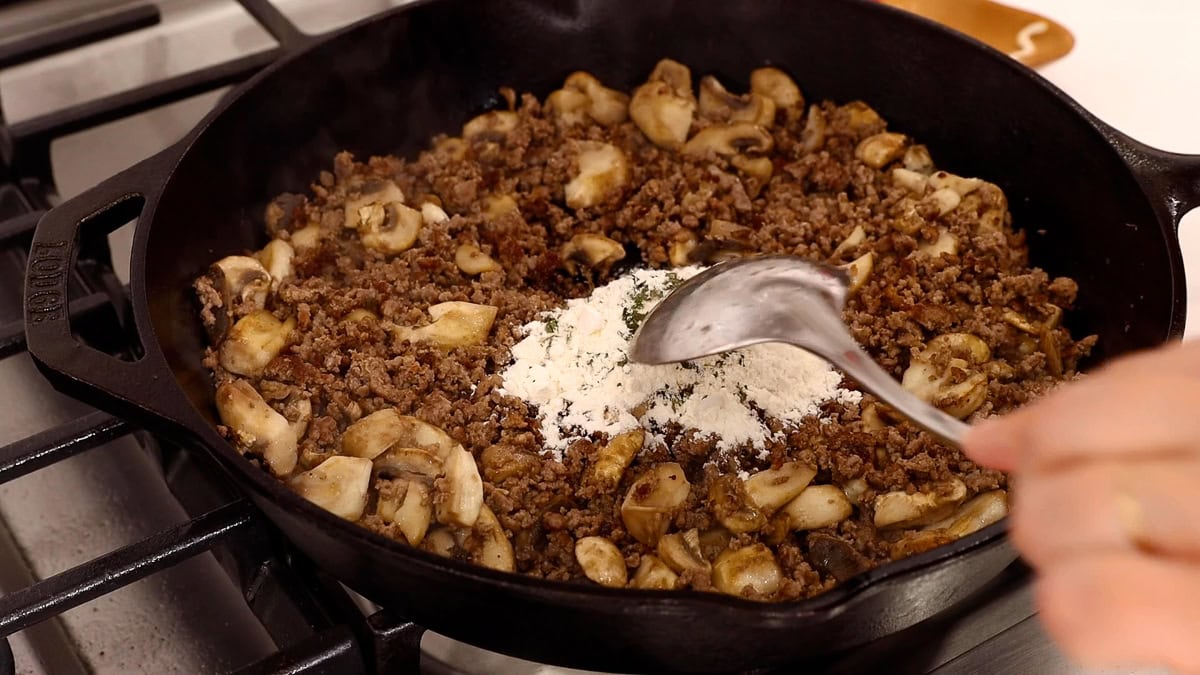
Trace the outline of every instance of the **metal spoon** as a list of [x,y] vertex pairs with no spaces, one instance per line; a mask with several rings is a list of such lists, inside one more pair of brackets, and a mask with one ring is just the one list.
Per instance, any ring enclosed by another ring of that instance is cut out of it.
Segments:
[[784,342],[806,349],[830,362],[888,405],[941,440],[958,448],[968,426],[912,395],[862,351],[843,324],[842,313],[848,293],[848,276],[843,270],[791,256],[768,256],[732,261],[715,266],[685,281],[651,311],[634,335],[629,355],[633,361],[652,365],[682,362],[767,342]]

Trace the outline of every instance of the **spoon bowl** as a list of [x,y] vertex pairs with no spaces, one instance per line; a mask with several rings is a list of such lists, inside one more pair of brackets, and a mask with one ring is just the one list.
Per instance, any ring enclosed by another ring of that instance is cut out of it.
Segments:
[[719,264],[683,282],[647,315],[633,337],[629,354],[632,361],[653,365],[688,361],[767,342],[781,342],[800,347],[828,361],[892,408],[946,443],[958,447],[968,426],[909,393],[865,353],[850,335],[841,316],[848,296],[849,277],[844,270],[793,256],[777,255],[743,259]]

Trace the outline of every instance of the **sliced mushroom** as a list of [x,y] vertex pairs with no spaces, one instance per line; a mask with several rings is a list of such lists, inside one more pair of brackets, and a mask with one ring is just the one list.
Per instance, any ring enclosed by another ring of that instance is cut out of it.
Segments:
[[965,500],[967,493],[966,485],[960,480],[956,478],[946,482],[935,484],[923,492],[909,493],[902,491],[895,491],[877,495],[874,501],[874,525],[881,530],[902,529],[926,525],[941,520],[949,515]]
[[828,127],[826,115],[818,105],[812,105],[809,110],[805,126],[801,133],[801,150],[803,154],[810,154],[824,147]]
[[642,589],[669,590],[674,589],[678,579],[678,575],[660,559],[656,556],[651,554],[641,556],[641,561],[630,584],[634,588]]
[[840,114],[845,116],[848,130],[857,135],[865,133],[876,129],[883,124],[883,120],[875,110],[862,101],[852,101],[838,108]]
[[586,141],[579,144],[578,165],[578,172],[565,187],[565,197],[567,205],[573,209],[591,208],[619,194],[628,183],[630,174],[629,164],[623,152],[615,146],[607,143]]
[[778,591],[783,581],[782,571],[768,547],[760,543],[756,543],[737,550],[725,550],[716,560],[713,565],[712,580],[715,587],[726,594],[747,597],[756,596],[760,597],[772,595]]
[[434,152],[452,161],[460,161],[466,158],[470,148],[467,142],[463,139],[459,137],[445,137],[438,141],[434,147]]
[[347,428],[342,439],[342,452],[352,456],[374,459],[392,447],[419,448],[432,451],[440,463],[458,445],[452,438],[439,428],[415,417],[401,415],[393,408],[386,408],[361,418]]
[[511,111],[490,111],[474,118],[465,124],[462,131],[462,137],[469,142],[489,142],[500,143],[504,141],[510,133],[516,129],[520,119],[518,113]]
[[890,132],[883,132],[864,139],[856,146],[855,157],[872,168],[879,169],[900,158],[904,151],[908,141],[904,135]]
[[1041,336],[1039,342],[1039,346],[1046,357],[1047,368],[1054,377],[1061,377],[1064,373],[1064,366],[1058,344],[1058,340],[1056,332],[1051,330],[1046,330]]
[[569,273],[574,274],[578,273],[580,264],[590,268],[594,268],[605,273],[611,266],[625,257],[624,247],[618,242],[603,235],[590,233],[576,234],[562,247],[561,254],[564,266]]
[[397,254],[408,250],[415,244],[424,220],[421,212],[398,202],[384,203],[374,203],[360,208],[358,212],[358,228],[363,245],[368,248],[390,254]]
[[923,196],[929,182],[928,177],[921,173],[900,167],[892,169],[892,174],[893,183],[905,189],[918,196]]
[[747,193],[752,199],[758,197],[764,187],[768,184],[774,173],[774,163],[770,158],[766,157],[751,158],[740,155],[736,155],[731,158],[731,163],[749,180],[744,182]]
[[734,475],[723,475],[711,484],[708,495],[710,508],[717,520],[727,529],[736,534],[751,532],[762,529],[767,523],[766,515],[750,500],[743,481]]
[[469,528],[474,525],[479,516],[483,501],[483,484],[475,461],[470,452],[459,446],[455,450],[451,451],[443,463],[444,474],[438,485],[438,500],[436,504],[436,517],[439,523]]
[[382,510],[383,501],[380,502],[380,515],[385,521],[396,525],[410,545],[417,546],[423,541],[432,521],[432,496],[430,487],[422,481],[407,481],[404,485],[404,494],[397,504],[386,513]]
[[905,169],[919,173],[927,176],[933,172],[934,168],[934,164],[927,147],[923,145],[912,145],[906,151],[903,160],[903,165]]
[[295,327],[295,319],[291,318],[281,322],[270,313],[264,310],[258,310],[247,315],[236,322],[218,349],[218,358],[222,367],[235,374],[254,377],[260,376],[268,364],[282,351]]
[[651,468],[636,479],[630,487],[621,505],[621,517],[629,534],[646,546],[654,546],[668,528],[672,518],[688,497],[690,486],[680,465],[676,463],[664,463]]
[[580,538],[576,543],[574,551],[576,559],[588,579],[606,587],[621,588],[627,584],[628,577],[623,555],[613,542],[603,537],[594,536]]
[[699,86],[699,105],[698,110],[701,116],[717,122],[742,121],[768,128],[774,124],[776,113],[776,105],[773,100],[760,93],[752,93],[740,96],[731,93],[714,77],[710,75],[701,79]]
[[693,263],[693,252],[697,249],[698,243],[698,239],[695,233],[688,230],[681,230],[678,234],[674,236],[668,250],[668,255],[670,263],[675,267],[681,267],[689,265]]
[[1003,490],[995,490],[980,494],[963,504],[952,514],[944,520],[929,525],[926,529],[943,531],[956,538],[961,538],[978,531],[1003,519],[1008,513],[1007,493]]
[[922,353],[915,357],[903,375],[902,386],[919,398],[936,406],[948,414],[961,418],[968,416],[982,405],[987,396],[988,378],[984,366],[991,358],[990,350],[985,342],[976,336],[963,333],[953,333],[939,336],[933,339]]
[[441,556],[449,558],[455,555],[457,548],[457,543],[453,534],[449,528],[443,527],[436,527],[426,533],[422,541],[421,548]]
[[976,190],[983,185],[983,181],[977,178],[966,178],[944,171],[938,171],[929,177],[929,183],[935,190],[946,189],[951,189],[961,197],[965,197]]
[[364,191],[359,198],[347,200],[344,209],[343,227],[359,229],[365,225],[364,218],[374,217],[381,218],[380,212],[366,208],[375,205],[382,206],[394,203],[403,203],[404,195],[398,185],[390,181],[371,183],[364,187]]
[[944,188],[936,190],[927,197],[936,207],[940,215],[945,215],[956,209],[962,201],[962,197],[956,192],[949,188]]
[[816,474],[816,468],[800,462],[787,462],[776,468],[760,471],[745,479],[745,489],[748,497],[760,511],[769,516],[803,493]]
[[476,245],[472,243],[460,244],[456,250],[455,257],[456,266],[465,274],[476,276],[486,272],[499,271],[503,269],[493,258],[485,253]]
[[790,118],[802,111],[804,106],[804,99],[800,89],[791,77],[781,70],[773,67],[765,67],[753,70],[750,77],[750,89],[752,93],[760,95],[772,101],[777,109],[784,110]]
[[576,72],[568,76],[564,84],[564,91],[574,91],[584,94],[586,98],[586,113],[596,122],[605,126],[613,126],[621,123],[628,119],[629,109],[629,97],[623,93],[603,86],[597,78],[586,72]]
[[711,572],[711,565],[702,552],[700,538],[697,530],[693,528],[686,531],[668,534],[661,537],[657,544],[656,551],[662,562],[675,572],[681,574],[688,571],[701,573],[706,575]]
[[474,532],[480,537],[480,544],[477,550],[472,553],[471,560],[476,564],[493,569],[510,572],[515,571],[515,561],[513,548],[495,514],[485,503],[481,508],[474,526]]
[[483,475],[489,482],[496,484],[513,477],[532,474],[540,468],[540,461],[538,457],[532,454],[518,450],[502,443],[490,446],[482,451],[480,458],[480,465]]
[[851,262],[840,266],[847,271],[849,278],[848,292],[852,296],[860,290],[869,279],[873,271],[875,257],[873,251],[869,251]]
[[449,216],[442,207],[431,202],[426,202],[421,205],[420,210],[423,222],[427,225],[434,225],[444,223],[449,220]]
[[295,252],[291,244],[280,239],[274,239],[265,246],[259,253],[258,258],[271,276],[270,286],[271,290],[277,290],[280,284],[293,275],[293,260]]
[[850,544],[844,540],[825,533],[812,533],[807,536],[809,559],[816,569],[835,578],[839,582],[844,582],[869,568],[871,563]]
[[257,259],[247,256],[229,256],[214,263],[209,271],[214,285],[219,291],[228,317],[236,317],[264,308],[272,279],[265,267]]
[[923,244],[918,247],[918,253],[922,255],[934,258],[938,258],[944,254],[957,255],[959,244],[958,237],[945,228],[939,228],[938,237],[935,241]]
[[489,220],[497,220],[510,215],[520,215],[520,211],[519,206],[514,198],[510,195],[504,194],[498,195],[489,195],[485,200],[485,213]]
[[796,531],[818,529],[834,525],[850,517],[853,511],[853,506],[843,490],[833,485],[811,485],[792,500],[785,505],[781,513],[787,518],[789,529]]
[[643,445],[645,436],[644,431],[639,428],[616,436],[599,449],[596,460],[589,469],[590,481],[607,491],[615,490],[623,474]]
[[392,447],[375,457],[373,461],[375,471],[382,477],[399,480],[415,480],[432,484],[433,480],[443,474],[443,461],[435,451],[422,448],[404,447]]
[[552,92],[546,99],[545,108],[567,125],[576,125],[585,123],[588,118],[588,109],[590,105],[590,99],[584,92],[573,89],[564,88]]
[[1011,309],[1006,309],[1002,315],[1004,321],[1021,331],[1028,334],[1036,336],[1040,336],[1043,331],[1042,327],[1031,322],[1025,317]]
[[284,416],[273,409],[249,383],[243,380],[235,380],[218,386],[215,395],[215,401],[220,419],[233,432],[235,444],[239,449],[261,455],[272,473],[277,476],[286,476],[293,471],[298,460],[297,441],[295,431]]
[[396,327],[393,332],[398,338],[416,342],[428,342],[445,349],[482,344],[487,338],[498,312],[498,307],[456,301],[452,301],[430,306],[428,311],[433,321],[428,325],[418,328]]
[[862,478],[857,478],[847,481],[842,487],[843,492],[854,505],[863,506],[866,495],[870,488],[867,482]]
[[773,139],[769,132],[755,124],[747,122],[733,122],[728,124],[714,125],[701,130],[684,145],[683,152],[690,155],[702,155],[710,151],[723,156],[732,156],[740,154],[768,152],[773,146]]
[[290,241],[293,248],[297,253],[302,253],[316,248],[320,245],[321,235],[321,226],[317,223],[313,223],[291,233],[290,237]]
[[288,483],[302,497],[339,517],[352,521],[358,521],[366,507],[372,468],[372,463],[367,459],[334,455],[309,471],[299,474]]
[[861,225],[857,225],[851,232],[834,250],[831,255],[831,260],[836,260],[840,258],[845,254],[853,251],[866,241],[866,234],[865,230]]
[[667,149],[679,149],[686,140],[692,124],[696,107],[696,101],[691,88],[691,75],[686,66],[670,60],[664,60],[659,62],[647,83],[636,89],[629,104],[629,116],[646,137],[657,146]]
[[312,405],[310,399],[303,395],[293,394],[287,398],[283,412],[284,416],[287,420],[298,440],[302,439],[305,435],[312,417]]

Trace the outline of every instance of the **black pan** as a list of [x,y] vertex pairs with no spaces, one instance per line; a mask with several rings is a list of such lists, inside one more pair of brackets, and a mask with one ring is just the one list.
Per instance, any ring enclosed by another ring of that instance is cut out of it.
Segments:
[[[979,44],[920,19],[869,2],[818,0],[699,1],[695,0],[442,0],[411,5],[346,29],[304,49],[260,74],[212,112],[184,141],[51,211],[38,226],[28,272],[26,309],[29,350],[57,388],[210,451],[300,549],[348,585],[437,632],[501,652],[552,663],[603,670],[729,670],[776,664],[853,646],[909,626],[968,596],[1013,560],[1002,523],[940,549],[875,569],[814,600],[765,606],[718,595],[624,591],[540,581],[448,561],[377,536],[323,512],[244,460],[215,432],[211,382],[200,362],[204,339],[189,283],[216,258],[265,244],[260,217],[269,198],[283,191],[302,191],[337,151],[417,153],[436,132],[451,131],[492,104],[501,85],[546,95],[573,69],[589,69],[611,86],[627,89],[643,80],[658,59],[666,55],[742,88],[751,68],[776,63],[794,76],[810,99],[867,100],[896,128],[928,143],[940,167],[993,180],[1007,192],[1016,224],[1028,229],[1034,264],[1078,280],[1082,289],[1069,325],[1076,335],[1100,334],[1099,359],[1179,338],[1184,324],[1185,285],[1176,229],[1180,215],[1200,202],[1200,160],[1149,149],[1111,130],[1032,72]],[[141,213],[133,245],[131,292],[141,359],[122,362],[75,342],[66,321],[66,276],[81,228],[93,237]]]

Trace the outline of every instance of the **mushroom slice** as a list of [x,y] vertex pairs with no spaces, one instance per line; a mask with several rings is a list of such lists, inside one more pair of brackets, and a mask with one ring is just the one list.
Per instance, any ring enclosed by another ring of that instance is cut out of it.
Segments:
[[931,193],[928,198],[932,201],[937,208],[940,215],[945,215],[958,207],[963,198],[956,192],[949,188],[942,188]]
[[754,596],[770,596],[777,592],[782,584],[783,576],[780,567],[768,547],[760,543],[756,543],[737,550],[727,550],[719,555],[713,565],[712,580],[715,587],[726,594],[745,597]]
[[364,208],[376,205],[382,206],[394,203],[403,203],[404,195],[398,185],[390,181],[372,183],[365,187],[362,195],[358,198],[347,200],[344,209],[344,216],[343,227],[360,229],[364,224],[363,217],[381,217],[380,213],[371,209],[364,212]]
[[422,541],[421,548],[447,558],[454,556],[458,547],[457,543],[453,534],[448,527],[436,527],[426,533]]
[[421,448],[401,447],[393,447],[374,458],[374,469],[379,475],[390,478],[408,480],[420,480],[430,483],[443,473],[443,461],[432,451]]
[[403,498],[388,511],[384,513],[382,498],[380,504],[380,515],[385,521],[396,525],[410,545],[416,546],[420,545],[428,530],[432,520],[432,497],[430,487],[421,481],[408,481],[405,485]]
[[563,91],[572,91],[584,94],[586,98],[586,113],[598,123],[605,126],[613,126],[621,123],[628,119],[629,111],[629,96],[621,92],[603,86],[601,82],[589,73],[579,71],[572,74],[566,78]]
[[666,531],[672,518],[688,497],[690,486],[680,465],[676,463],[664,463],[651,468],[636,479],[630,487],[621,505],[621,516],[627,531],[640,542],[648,546],[654,546]]
[[615,490],[624,472],[634,457],[642,448],[645,436],[643,429],[636,429],[615,436],[606,444],[600,448],[595,461],[590,468],[589,475],[591,482],[607,491]]
[[634,588],[642,589],[669,590],[674,589],[679,576],[657,556],[650,554],[641,556],[641,561],[630,584]]
[[485,198],[485,213],[489,220],[497,220],[510,215],[520,216],[520,208],[513,196],[505,194],[493,194]]
[[745,186],[748,194],[751,198],[756,198],[774,175],[774,163],[770,158],[766,157],[751,158],[740,155],[736,155],[731,158],[731,163],[746,177],[753,180],[748,181]]
[[286,399],[283,414],[287,420],[298,440],[302,440],[305,435],[312,417],[312,407],[310,399],[300,394],[292,394]]
[[301,496],[335,515],[350,521],[359,520],[366,506],[373,463],[366,459],[334,455],[311,470],[294,477],[289,484]]
[[954,478],[949,481],[937,484],[922,492],[910,493],[899,491],[890,492],[877,495],[874,501],[874,525],[881,530],[903,529],[925,525],[941,520],[949,515],[965,500],[967,492],[966,486],[961,480]]
[[321,226],[316,223],[312,223],[302,228],[291,233],[290,238],[291,245],[296,252],[303,252],[311,250],[318,247],[321,237]]
[[464,274],[475,276],[488,272],[499,271],[503,269],[495,260],[481,250],[473,243],[462,244],[456,249],[455,258],[456,265]]
[[958,237],[945,228],[939,228],[938,237],[934,242],[924,243],[918,247],[918,254],[934,258],[939,258],[944,254],[957,255],[959,244]]
[[605,587],[620,588],[626,586],[628,579],[624,558],[617,546],[611,540],[598,536],[588,536],[577,540],[574,550],[575,557],[587,578]]
[[280,284],[293,275],[293,260],[295,252],[291,244],[280,239],[274,239],[265,246],[258,254],[258,258],[271,276],[270,286],[271,290],[277,290]]
[[850,501],[855,505],[862,506],[869,488],[868,482],[861,478],[856,478],[848,481],[842,488],[843,492]]
[[486,339],[495,320],[498,311],[497,307],[464,302],[452,301],[431,306],[428,311],[433,321],[428,325],[418,328],[397,327],[394,332],[397,337],[415,342],[429,342],[445,349],[482,344]]
[[266,310],[257,310],[238,320],[218,348],[218,358],[222,367],[235,374],[254,377],[261,375],[265,368],[284,348],[295,326],[295,319],[291,318],[281,322]]
[[578,209],[593,207],[618,194],[629,181],[630,170],[628,162],[623,152],[615,146],[607,143],[587,141],[579,143],[578,165],[579,171],[565,187],[566,204],[571,208]]
[[956,417],[965,418],[981,406],[986,399],[988,379],[984,366],[991,358],[990,350],[984,341],[973,335],[962,333],[952,333],[939,336],[930,341],[926,349],[915,357],[902,377],[902,386],[921,399]]
[[725,528],[736,534],[751,532],[762,529],[767,523],[767,518],[757,506],[750,500],[743,481],[734,475],[722,475],[710,487],[708,496],[710,508],[717,519]]
[[469,142],[503,142],[512,131],[516,129],[519,122],[519,114],[512,111],[490,111],[474,118],[466,123],[463,128],[462,137]]
[[215,287],[219,289],[226,312],[230,317],[239,316],[249,312],[263,309],[271,283],[271,276],[266,269],[257,259],[247,256],[228,256],[211,265],[210,273]]
[[912,145],[906,151],[902,162],[905,169],[927,176],[933,172],[934,168],[934,164],[927,147],[923,145]]
[[883,124],[883,120],[876,111],[864,102],[860,101],[852,101],[838,108],[839,113],[844,116],[850,131],[856,134],[864,133],[872,129],[876,129]]
[[858,224],[851,232],[834,250],[831,255],[831,259],[836,260],[845,254],[851,252],[866,241],[866,233],[864,228]]
[[667,149],[676,149],[682,146],[690,130],[696,108],[696,101],[692,92],[690,69],[666,58],[658,64],[647,82],[635,90],[629,105],[629,116],[646,137],[657,146]]
[[918,172],[906,168],[898,167],[892,170],[892,174],[893,183],[901,187],[918,196],[923,195],[929,183],[928,177]]
[[856,294],[869,279],[873,271],[874,261],[874,253],[869,251],[851,262],[841,266],[841,268],[847,271],[849,278],[849,284],[848,291],[850,295]]
[[752,71],[750,78],[750,89],[752,93],[760,95],[772,101],[778,109],[786,110],[790,115],[803,110],[804,99],[800,89],[792,78],[780,69],[772,67],[764,67]]
[[1020,314],[1015,311],[1010,309],[1005,309],[1002,315],[1003,320],[1019,330],[1025,333],[1036,336],[1040,336],[1043,331],[1041,327],[1036,325]]
[[928,180],[930,185],[936,190],[945,189],[951,189],[961,197],[965,197],[976,190],[984,184],[983,180],[976,178],[966,178],[944,171],[938,171],[930,176]]
[[786,462],[779,467],[758,472],[745,479],[745,488],[748,498],[766,515],[772,514],[803,493],[816,474],[816,468],[800,462]]
[[421,206],[420,210],[423,222],[427,225],[434,225],[444,223],[449,220],[449,216],[442,207],[431,202],[424,202]]
[[901,134],[887,132],[883,132],[867,138],[861,141],[856,148],[855,157],[872,168],[879,169],[901,157],[908,142],[907,137]]
[[807,536],[809,559],[814,567],[823,573],[831,575],[839,582],[844,582],[869,568],[871,563],[849,543],[842,539],[823,533],[812,533]]
[[220,385],[216,390],[215,401],[220,419],[233,433],[235,445],[245,451],[261,455],[272,473],[277,476],[286,476],[293,471],[298,460],[297,439],[295,431],[284,416],[273,409],[249,383],[240,379]]
[[843,490],[833,485],[811,485],[783,507],[782,513],[787,519],[789,529],[796,531],[818,529],[834,525],[850,517],[853,511],[853,506]]
[[342,439],[342,452],[352,456],[374,459],[393,446],[405,448],[418,448],[431,450],[440,463],[458,445],[450,436],[437,427],[414,417],[401,415],[393,408],[386,408],[361,418],[347,428]]
[[963,504],[950,517],[926,527],[931,530],[943,530],[948,534],[956,538],[967,536],[997,522],[1006,516],[1008,512],[1007,493],[1003,490],[995,490],[980,494]]
[[537,471],[540,466],[540,460],[537,456],[527,452],[520,451],[508,445],[498,444],[490,446],[482,451],[480,459],[481,468],[483,475],[489,482],[495,484],[515,476],[527,475]]
[[682,230],[674,236],[668,250],[668,257],[672,266],[677,267],[681,267],[689,265],[693,263],[692,256],[698,245],[698,239],[694,232],[687,230]]
[[805,126],[801,133],[801,148],[802,154],[810,154],[820,149],[824,146],[827,134],[827,119],[822,109],[817,104],[810,107]]
[[471,557],[473,563],[493,569],[510,572],[515,571],[515,561],[513,548],[496,516],[485,503],[480,509],[473,531],[480,537],[480,545]]
[[740,96],[731,93],[714,77],[710,75],[701,79],[699,86],[699,112],[701,116],[718,122],[737,121],[747,122],[768,128],[775,123],[776,105],[773,100],[760,93],[752,93]]
[[701,543],[697,529],[693,528],[686,531],[664,535],[659,539],[656,549],[657,554],[670,569],[677,573],[682,573],[686,571],[698,572],[708,575],[711,571],[711,565],[702,552]]
[[568,125],[575,125],[584,123],[587,119],[590,100],[586,93],[573,89],[564,88],[552,92],[546,99],[545,108]]
[[732,123],[710,126],[700,131],[685,144],[683,152],[690,155],[702,155],[709,151],[724,156],[732,156],[751,152],[763,153],[768,152],[773,146],[773,139],[769,132],[760,126],[749,122],[730,122]]
[[603,235],[590,233],[576,234],[563,247],[561,251],[564,266],[569,273],[577,274],[579,264],[598,269],[602,272],[607,271],[611,266],[625,257],[624,247],[618,242]]
[[479,516],[483,501],[483,483],[473,456],[459,445],[443,462],[444,475],[438,485],[439,499],[436,504],[436,517],[439,523],[469,528],[474,525]]
[[421,212],[398,202],[393,202],[388,204],[374,203],[360,208],[358,212],[359,220],[358,228],[363,245],[368,248],[390,254],[398,254],[410,249],[415,243],[425,219]]

